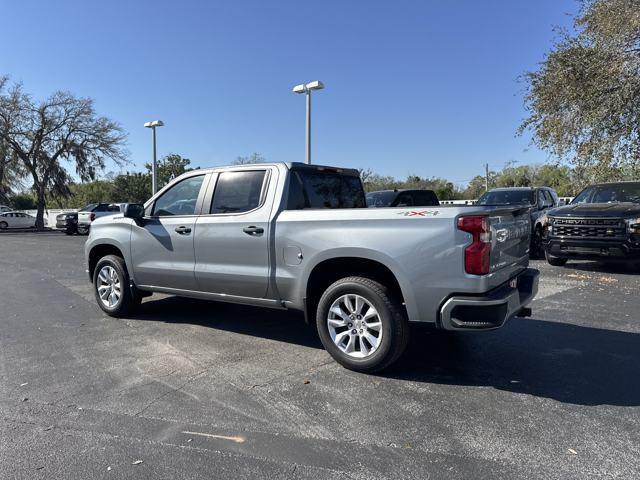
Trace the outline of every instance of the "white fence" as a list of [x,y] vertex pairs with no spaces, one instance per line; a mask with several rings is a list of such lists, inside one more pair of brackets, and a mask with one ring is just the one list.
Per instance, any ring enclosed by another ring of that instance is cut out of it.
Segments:
[[[46,209],[44,217],[45,221],[45,225],[51,228],[55,228],[56,224],[56,216],[62,213],[73,212],[77,212],[79,209]],[[22,212],[30,215],[35,217],[37,214],[37,210],[19,210]]]

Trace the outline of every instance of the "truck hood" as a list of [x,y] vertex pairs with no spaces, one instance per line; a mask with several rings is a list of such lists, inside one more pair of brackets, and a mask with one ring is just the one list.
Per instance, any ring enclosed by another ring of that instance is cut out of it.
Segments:
[[582,204],[568,205],[550,210],[547,215],[554,217],[618,217],[622,218],[640,216],[640,204],[629,202],[617,202],[613,203],[586,203]]

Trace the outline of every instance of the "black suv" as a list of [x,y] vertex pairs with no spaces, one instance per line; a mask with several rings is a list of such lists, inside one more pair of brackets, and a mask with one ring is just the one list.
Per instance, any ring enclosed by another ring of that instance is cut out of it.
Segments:
[[592,185],[580,192],[569,205],[554,209],[548,212],[543,243],[547,259],[550,264],[556,266],[564,265],[570,258],[612,261],[640,260],[640,182],[619,182]]
[[413,190],[407,189],[398,189],[394,190],[384,190],[367,193],[366,198],[367,206],[371,208],[388,207],[421,206],[419,207],[434,206],[439,206],[440,204],[436,194],[431,190],[423,190],[417,189]]
[[546,187],[507,187],[503,188],[496,188],[484,193],[476,203],[479,205],[522,205],[530,208],[531,222],[531,235],[530,258],[540,258],[544,254],[542,242],[543,230],[543,220],[548,209],[559,206],[560,202],[558,195],[552,188]]

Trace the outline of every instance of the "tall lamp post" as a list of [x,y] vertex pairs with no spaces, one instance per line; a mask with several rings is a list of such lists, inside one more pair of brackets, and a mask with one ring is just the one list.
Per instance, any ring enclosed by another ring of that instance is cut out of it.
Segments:
[[152,195],[155,195],[157,188],[157,166],[156,143],[156,127],[161,127],[165,124],[160,120],[157,120],[144,123],[144,127],[152,129],[153,135],[152,134],[153,142],[153,148],[152,171]]
[[306,84],[295,85],[292,90],[295,93],[302,94],[302,93],[306,94],[306,163],[311,164],[311,90],[320,90],[324,88],[324,84],[320,81],[313,81]]

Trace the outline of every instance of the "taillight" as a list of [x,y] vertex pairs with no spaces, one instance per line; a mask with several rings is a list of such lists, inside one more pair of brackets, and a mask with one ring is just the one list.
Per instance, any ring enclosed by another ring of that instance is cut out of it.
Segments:
[[491,233],[487,216],[463,216],[458,218],[458,229],[472,234],[473,240],[471,244],[465,248],[465,269],[466,273],[477,275],[484,275],[490,272]]
[[91,213],[90,216],[90,221],[92,222],[94,221],[96,216],[95,217],[95,213]]

